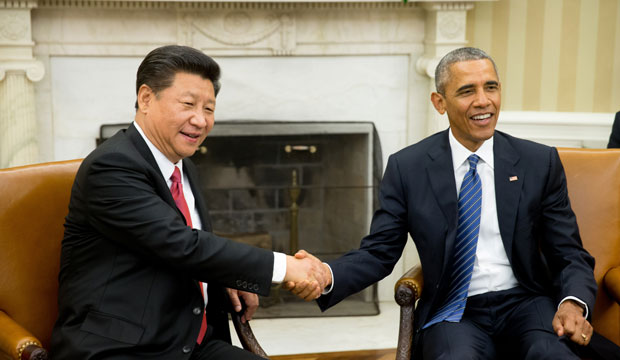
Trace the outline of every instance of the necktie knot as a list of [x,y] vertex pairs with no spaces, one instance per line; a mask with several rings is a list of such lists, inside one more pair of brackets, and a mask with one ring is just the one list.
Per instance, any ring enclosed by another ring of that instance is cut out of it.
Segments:
[[181,183],[181,177],[179,168],[176,165],[172,175],[171,174],[170,178],[173,183]]
[[478,155],[473,154],[468,157],[468,161],[470,166],[470,170],[474,170],[475,172],[478,163],[480,159]]

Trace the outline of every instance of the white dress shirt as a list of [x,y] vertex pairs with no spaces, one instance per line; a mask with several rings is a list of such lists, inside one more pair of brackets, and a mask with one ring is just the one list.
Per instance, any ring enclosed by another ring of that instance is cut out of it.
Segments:
[[[179,168],[182,180],[183,192],[190,213],[193,229],[202,229],[202,224],[195,203],[195,198],[191,189],[188,178],[184,174],[182,161],[177,162],[176,164],[171,162],[146,136],[138,123],[134,121],[134,125],[144,140],[153,155],[162,175],[170,189],[172,182],[171,178],[175,167]],[[274,252],[274,265],[272,278],[272,282],[278,283],[282,282],[286,273],[286,255],[282,253]],[[203,287],[205,299],[205,306],[208,300],[207,295],[207,288],[208,284],[203,282]]]
[[[494,169],[493,136],[489,140],[485,141],[475,153],[480,159],[477,166],[477,171],[481,181],[482,197],[480,225],[473,272],[468,293],[471,296],[492,291],[506,290],[517,286],[518,282],[513,272],[501,239],[497,214],[494,179]],[[467,159],[473,153],[457,141],[450,128],[449,133],[449,139],[452,155],[456,185],[456,192],[459,193],[462,181],[470,166]]]
[[[473,272],[468,293],[468,297],[492,291],[506,290],[518,286],[518,282],[513,272],[504,247],[499,229],[495,192],[494,173],[494,158],[493,147],[494,139],[492,137],[483,143],[475,153],[480,159],[477,166],[477,170],[480,177],[482,190],[481,220]],[[466,173],[470,169],[467,159],[472,153],[456,140],[450,127],[449,134],[449,140],[452,154],[457,194],[459,193],[461,184]],[[585,314],[587,318],[588,310],[587,305],[581,300],[573,296],[568,296],[562,300],[560,304],[566,300],[571,299],[581,303],[585,309]]]

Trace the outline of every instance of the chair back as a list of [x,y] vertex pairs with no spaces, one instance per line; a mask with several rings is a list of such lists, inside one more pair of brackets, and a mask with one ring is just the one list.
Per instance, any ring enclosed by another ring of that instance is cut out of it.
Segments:
[[0,267],[0,309],[40,340],[45,348],[49,348],[50,336],[57,314],[58,277],[61,245],[64,229],[63,225],[67,214],[71,187],[81,160],[46,163],[0,170]]
[[603,278],[609,269],[616,266],[620,266],[620,149],[575,149],[563,148],[558,150],[567,178],[568,192],[572,207],[576,215],[583,245],[596,260],[594,272],[596,281],[599,286],[595,306],[592,317],[592,322],[594,329],[620,346],[620,306],[607,294],[603,282]]

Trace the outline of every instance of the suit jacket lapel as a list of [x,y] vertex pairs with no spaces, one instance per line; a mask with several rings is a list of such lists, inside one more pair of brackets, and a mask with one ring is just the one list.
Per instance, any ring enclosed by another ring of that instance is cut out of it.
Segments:
[[[132,122],[126,131],[126,135],[139,153],[151,167],[152,173],[148,174],[153,178],[155,182],[153,185],[155,189],[160,195],[163,200],[176,210],[180,217],[184,220],[184,216],[181,211],[177,208],[169,188],[166,182],[167,180],[162,176],[161,171],[150,149]],[[192,184],[192,190],[195,195],[196,193]]]
[[496,131],[494,137],[494,170],[497,213],[501,237],[509,260],[512,262],[512,248],[515,225],[519,204],[524,177],[524,169],[519,163],[519,155],[502,134]]
[[457,201],[456,186],[454,174],[452,156],[448,138],[448,131],[446,130],[441,136],[437,145],[430,149],[428,153],[431,160],[427,168],[427,172],[432,190],[440,208],[444,215],[448,229],[444,244],[444,252],[439,252],[444,254],[443,261],[437,261],[442,265],[441,269],[443,274],[448,264],[447,259],[451,259],[453,254],[455,237],[455,233],[457,225]]
[[[175,203],[169,188],[150,149],[132,122],[126,131],[126,135],[146,162],[151,165],[156,183],[152,185],[158,190],[159,189],[163,200],[176,210],[181,219],[184,219],[184,216]],[[196,179],[195,169],[192,162],[183,160],[184,169],[187,173],[194,196],[203,225],[204,230],[207,223],[210,231],[210,223],[205,220],[206,208],[203,201],[196,184],[199,182]],[[201,292],[200,281],[194,281],[197,290]]]
[[194,196],[195,202],[202,224],[202,229],[206,231],[212,231],[212,227],[207,207],[202,196],[199,184],[199,180],[196,168],[192,161],[186,158],[187,159],[183,159],[183,167],[188,177],[190,184],[191,189]]

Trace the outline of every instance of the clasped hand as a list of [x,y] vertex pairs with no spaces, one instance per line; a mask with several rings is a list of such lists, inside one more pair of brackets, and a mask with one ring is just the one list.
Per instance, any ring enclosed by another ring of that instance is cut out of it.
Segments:
[[328,266],[315,257],[304,250],[300,250],[293,256],[287,256],[287,268],[285,277],[282,286],[284,289],[289,290],[296,295],[304,300],[309,301],[316,299],[322,294],[323,290],[331,284],[332,276]]
[[552,322],[554,330],[558,336],[565,336],[577,344],[585,346],[589,344],[593,333],[593,328],[589,322],[583,317],[583,308],[574,301],[572,300],[565,300],[559,307]]

